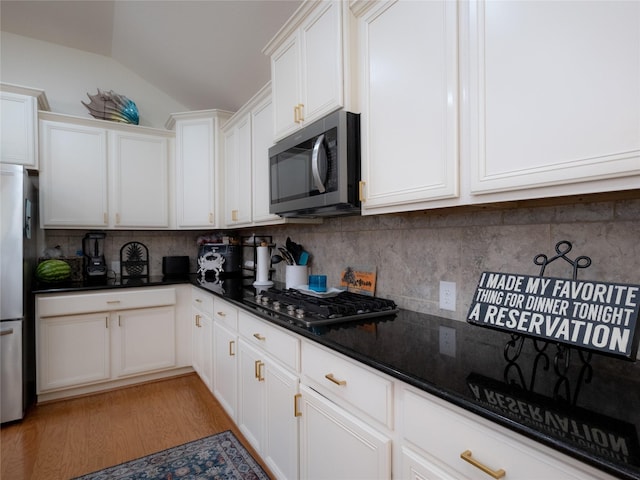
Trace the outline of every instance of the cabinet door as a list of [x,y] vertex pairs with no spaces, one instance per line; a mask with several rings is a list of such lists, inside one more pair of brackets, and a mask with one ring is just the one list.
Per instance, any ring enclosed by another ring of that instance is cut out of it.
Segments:
[[237,392],[238,378],[237,355],[238,343],[237,334],[231,330],[225,327],[218,321],[213,321],[214,363],[213,393],[230,417],[235,420],[237,419]]
[[264,450],[261,455],[276,478],[294,480],[299,479],[299,433],[295,402],[299,387],[298,377],[294,375],[267,357],[264,366],[266,411],[266,435],[264,441]]
[[365,199],[362,205],[365,214],[423,209],[428,201],[458,196],[457,33],[457,3],[448,1],[417,2],[400,0],[382,3],[368,11],[359,19],[360,57],[361,118],[362,136],[362,175]]
[[108,311],[89,314],[42,318],[38,320],[37,341],[37,373],[38,393],[72,386],[88,384],[110,379],[110,328]]
[[2,91],[0,95],[0,109],[2,113],[0,117],[0,131],[2,139],[0,143],[0,162],[5,163],[22,165],[33,168],[38,168],[37,147],[37,101],[35,97]]
[[252,203],[251,181],[252,173],[251,142],[251,117],[248,113],[225,133],[225,186],[224,190],[225,202],[225,225],[230,226],[236,226],[251,223],[252,217],[251,207]]
[[120,311],[114,313],[114,329],[116,336],[114,343],[114,370],[117,376],[125,376],[174,367],[176,363],[175,356],[175,306]]
[[305,21],[300,30],[301,68],[302,95],[300,101],[302,105],[299,116],[302,122],[308,123],[320,118],[343,105],[343,36],[341,16],[342,2],[325,2]]
[[215,213],[217,188],[215,186],[215,158],[216,138],[213,117],[181,120],[176,122],[176,222],[178,227],[185,228],[192,228],[197,227],[210,228],[216,225]]
[[239,381],[238,418],[237,423],[243,434],[260,454],[277,478],[294,480],[299,478],[298,465],[298,424],[295,401],[298,390],[298,377],[279,365],[263,351],[252,347],[241,338],[239,344],[239,361],[238,375]]
[[40,121],[41,180],[40,195],[41,224],[44,228],[53,227],[72,227],[105,228],[108,223],[107,185],[107,134],[105,129],[48,121]]
[[111,132],[110,152],[112,169],[110,178],[112,187],[112,222],[115,227],[130,228],[142,227],[149,228],[169,228],[168,163],[168,140],[162,137],[119,132]]
[[599,191],[597,180],[620,178],[620,188],[637,188],[640,167],[640,2],[487,2],[463,4],[461,20],[468,43],[463,45],[465,68],[463,90],[469,92],[463,108],[470,115],[464,138],[469,142],[471,193],[480,194],[521,190],[520,198],[544,196],[544,190],[534,188],[581,183],[574,186],[570,193]]
[[192,330],[192,341],[193,357],[192,361],[193,367],[207,387],[213,391],[213,322],[209,315],[199,310],[194,309],[193,317],[194,315]]
[[269,212],[270,200],[270,187],[269,183],[270,169],[268,150],[273,144],[273,110],[271,98],[270,96],[252,111],[252,156],[253,162],[252,166],[253,170],[252,178],[253,204],[253,222],[256,223],[280,221],[282,218]]
[[300,49],[298,36],[296,32],[272,54],[271,65],[274,117],[274,140],[280,139],[296,130],[299,126],[299,117],[298,110],[301,96],[300,63]]
[[300,478],[321,478],[376,479],[391,478],[391,440],[359,420],[311,389],[302,385],[301,389],[300,446]]
[[265,354],[255,349],[240,339],[239,343],[238,376],[238,410],[237,423],[240,430],[255,449],[260,453],[264,450],[266,410],[265,371]]

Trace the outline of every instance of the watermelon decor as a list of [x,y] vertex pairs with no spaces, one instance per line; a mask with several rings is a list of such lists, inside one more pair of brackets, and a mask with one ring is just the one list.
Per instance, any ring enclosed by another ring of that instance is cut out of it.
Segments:
[[49,259],[39,263],[36,270],[36,278],[41,281],[51,283],[63,281],[69,279],[71,275],[71,266],[65,261],[57,259]]

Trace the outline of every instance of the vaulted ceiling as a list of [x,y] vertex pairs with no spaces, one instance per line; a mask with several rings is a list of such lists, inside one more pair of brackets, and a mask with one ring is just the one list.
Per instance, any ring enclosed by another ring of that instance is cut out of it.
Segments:
[[302,2],[298,0],[90,0],[78,1],[56,0],[1,0],[0,5],[1,29],[7,32],[111,57],[188,108],[194,110],[213,108],[236,110],[270,79],[270,62],[261,50]]

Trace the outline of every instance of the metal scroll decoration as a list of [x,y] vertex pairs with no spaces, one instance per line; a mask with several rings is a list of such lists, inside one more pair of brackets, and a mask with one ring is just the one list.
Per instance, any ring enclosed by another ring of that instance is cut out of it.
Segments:
[[149,277],[149,260],[148,249],[144,244],[133,241],[123,245],[120,250],[120,275],[123,280],[130,279],[144,279]]
[[[533,262],[541,268],[539,276],[492,272],[482,273],[467,316],[467,323],[508,332],[513,336],[505,350],[505,358],[509,361],[515,360],[519,355],[524,337],[557,344],[559,353],[556,357],[557,370],[562,371],[561,364],[567,361],[562,350],[571,347],[590,352],[596,352],[631,360],[635,358],[638,346],[638,331],[637,326],[640,309],[640,285],[577,280],[577,272],[592,265],[588,256],[580,256],[573,260],[567,256],[573,247],[569,241],[560,241],[555,246],[556,255],[550,258],[544,254],[535,255]],[[568,263],[572,269],[572,279],[544,277],[545,268],[558,259]]]
[[90,103],[81,102],[88,110],[91,116],[97,119],[106,120],[137,125],[139,124],[139,115],[137,107],[135,103],[124,95],[117,94],[113,90],[105,91],[98,89],[96,95],[87,94],[90,100]]

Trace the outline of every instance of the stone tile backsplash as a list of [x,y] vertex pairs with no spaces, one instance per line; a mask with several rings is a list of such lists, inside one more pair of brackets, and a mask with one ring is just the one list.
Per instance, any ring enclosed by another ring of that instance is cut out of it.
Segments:
[[[565,239],[573,244],[571,259],[584,254],[592,258],[592,266],[578,273],[578,278],[605,281],[640,284],[640,200],[615,201],[519,208],[452,209],[372,216],[327,219],[323,224],[284,225],[238,230],[239,235],[272,235],[277,245],[284,245],[287,236],[304,247],[312,255],[311,272],[328,275],[328,286],[338,286],[341,272],[347,265],[372,265],[377,269],[377,295],[393,299],[400,307],[464,321],[480,273],[487,270],[537,275],[540,268],[533,263],[534,256],[540,253],[554,256],[556,243]],[[140,241],[149,248],[152,275],[161,275],[162,257],[166,255],[189,255],[195,272],[198,236],[208,232],[190,231],[107,231],[105,254],[109,266],[119,259],[119,248],[128,241]],[[64,255],[74,255],[81,247],[85,231],[50,230],[46,232],[46,246],[62,245]],[[456,282],[456,311],[440,310],[439,305],[439,281]],[[558,261],[547,268],[545,275],[570,278],[571,270],[569,263]],[[284,281],[284,265],[277,264],[274,279]]]

